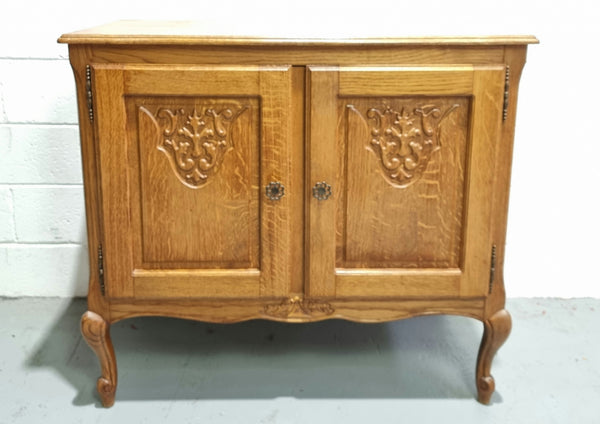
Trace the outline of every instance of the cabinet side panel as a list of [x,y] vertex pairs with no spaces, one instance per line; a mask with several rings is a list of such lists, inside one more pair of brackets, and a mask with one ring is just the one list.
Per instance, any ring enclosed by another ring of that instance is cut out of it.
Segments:
[[77,95],[79,126],[81,145],[87,228],[88,251],[90,268],[88,300],[88,310],[97,313],[107,320],[111,319],[107,304],[106,297],[103,296],[100,281],[98,253],[98,247],[101,243],[102,230],[101,225],[101,217],[98,164],[98,152],[93,130],[93,121],[89,119],[89,115],[86,73],[86,67],[89,63],[88,50],[82,46],[70,46],[69,47],[69,57],[73,69],[77,90]]
[[519,80],[525,63],[527,47],[523,46],[506,47],[505,60],[509,68],[509,91],[506,120],[502,124],[501,140],[497,148],[496,170],[494,196],[492,217],[493,241],[497,248],[496,270],[491,292],[486,303],[486,315],[491,316],[497,311],[505,307],[505,292],[503,270],[503,264],[505,249],[507,219],[513,149]]
[[337,200],[337,240],[336,264],[339,268],[460,268],[462,254],[463,212],[470,98],[466,96],[438,97],[341,97],[338,103],[338,142],[341,155],[338,166],[342,197]]

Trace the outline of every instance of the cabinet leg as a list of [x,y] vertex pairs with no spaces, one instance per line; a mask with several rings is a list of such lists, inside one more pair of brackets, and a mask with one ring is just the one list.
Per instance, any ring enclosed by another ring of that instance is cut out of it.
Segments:
[[100,362],[101,368],[101,375],[97,382],[97,389],[104,407],[109,407],[114,404],[117,381],[116,358],[110,336],[110,327],[107,321],[97,314],[88,310],[83,315],[81,319],[81,331],[84,339],[96,354]]
[[487,320],[483,322],[484,326],[484,331],[477,361],[476,376],[476,381],[478,393],[478,401],[484,404],[489,404],[491,396],[495,389],[495,381],[491,374],[491,366],[493,357],[509,336],[512,327],[511,316],[506,310],[502,309],[497,312]]

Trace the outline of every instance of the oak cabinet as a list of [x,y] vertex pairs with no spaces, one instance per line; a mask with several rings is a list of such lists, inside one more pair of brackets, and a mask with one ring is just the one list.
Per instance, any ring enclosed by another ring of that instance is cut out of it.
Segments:
[[299,39],[195,36],[193,24],[122,22],[62,36],[59,41],[69,43],[70,58],[77,82],[91,271],[87,311],[82,318],[82,333],[99,358],[103,370],[97,386],[105,406],[113,404],[117,381],[116,363],[109,330],[111,323],[133,316],[160,315],[216,322],[231,322],[259,318],[297,323],[338,317],[363,322],[379,322],[426,314],[459,314],[483,320],[484,332],[476,372],[479,400],[487,404],[495,387],[490,371],[492,357],[511,331],[510,316],[504,309],[502,267],[517,87],[530,37],[375,39]]

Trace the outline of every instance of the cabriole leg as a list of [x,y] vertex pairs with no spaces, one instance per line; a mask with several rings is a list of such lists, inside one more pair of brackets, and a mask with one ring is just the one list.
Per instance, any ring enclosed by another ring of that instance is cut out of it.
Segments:
[[104,407],[109,407],[114,404],[117,381],[116,359],[112,343],[110,337],[110,327],[107,321],[97,314],[88,310],[83,315],[81,319],[81,331],[84,338],[88,344],[95,352],[100,362],[101,368],[101,375],[97,382],[97,389]]
[[495,389],[495,381],[491,374],[491,366],[493,357],[509,336],[512,327],[511,316],[506,310],[502,309],[483,322],[484,326],[484,331],[477,361],[476,376],[476,381],[478,393],[478,401],[484,404],[489,404],[491,396]]

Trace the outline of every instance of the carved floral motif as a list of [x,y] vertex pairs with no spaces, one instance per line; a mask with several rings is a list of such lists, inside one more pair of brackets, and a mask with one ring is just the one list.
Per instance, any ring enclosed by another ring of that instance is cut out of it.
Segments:
[[[429,104],[415,107],[404,107],[399,111],[392,109],[389,105],[385,105],[381,108],[371,108],[367,110],[366,116],[371,138],[368,147],[377,157],[385,178],[392,186],[404,188],[417,181],[425,171],[433,153],[440,149],[440,126],[444,119],[460,105],[454,104],[445,110],[435,105]],[[353,109],[352,105],[347,106]]]
[[327,302],[311,300],[296,296],[292,298],[286,299],[279,304],[270,305],[266,305],[263,310],[264,314],[280,318],[286,318],[292,316],[299,316],[310,317],[326,315],[330,315],[334,313],[334,308]]
[[161,108],[155,113],[161,134],[158,149],[165,153],[176,175],[182,183],[191,188],[198,188],[204,185],[208,180],[209,176],[216,173],[222,163],[226,153],[234,147],[230,132],[230,128],[235,120],[247,107],[238,105],[200,106],[187,111],[185,108],[174,109],[168,108]]

